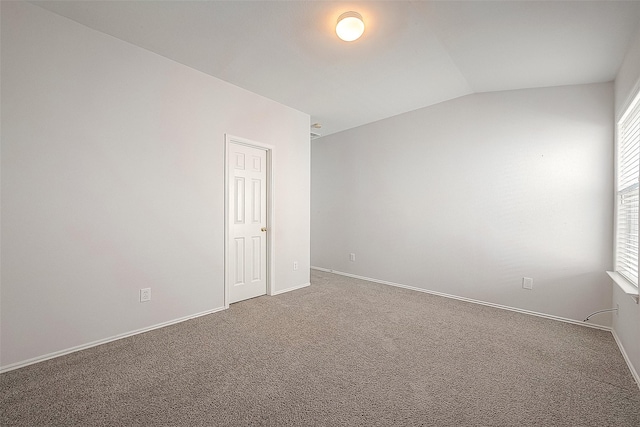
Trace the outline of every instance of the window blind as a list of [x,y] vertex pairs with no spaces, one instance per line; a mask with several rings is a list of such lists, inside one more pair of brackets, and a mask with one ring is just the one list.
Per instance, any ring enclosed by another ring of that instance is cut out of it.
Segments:
[[618,141],[617,196],[618,200],[617,213],[616,258],[616,271],[638,287],[638,228],[640,194],[639,189],[640,185],[640,94],[639,92],[618,123]]

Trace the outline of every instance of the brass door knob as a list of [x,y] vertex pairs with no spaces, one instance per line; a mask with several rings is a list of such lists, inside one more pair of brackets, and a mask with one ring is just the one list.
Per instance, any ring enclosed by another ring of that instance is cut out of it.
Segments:
[[267,230],[267,228],[266,227],[262,227],[261,230],[262,232],[266,232]]

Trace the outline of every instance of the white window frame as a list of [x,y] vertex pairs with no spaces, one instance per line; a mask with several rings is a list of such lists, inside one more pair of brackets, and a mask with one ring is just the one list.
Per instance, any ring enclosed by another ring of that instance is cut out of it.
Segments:
[[611,277],[622,289],[626,293],[633,297],[638,302],[638,251],[640,223],[639,222],[640,186],[640,88],[636,87],[635,93],[617,122],[615,128],[615,198],[616,196],[614,223],[614,272],[608,272]]

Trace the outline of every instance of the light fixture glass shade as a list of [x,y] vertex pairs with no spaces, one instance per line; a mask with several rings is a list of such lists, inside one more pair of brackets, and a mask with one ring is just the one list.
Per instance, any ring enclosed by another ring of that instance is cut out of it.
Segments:
[[336,33],[340,39],[350,42],[356,40],[363,34],[365,26],[361,15],[356,12],[351,11],[342,14],[338,19],[336,27]]

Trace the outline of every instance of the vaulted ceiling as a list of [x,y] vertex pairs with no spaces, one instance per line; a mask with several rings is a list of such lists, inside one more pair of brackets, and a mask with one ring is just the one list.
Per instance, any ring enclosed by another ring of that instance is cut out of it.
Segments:
[[[640,1],[510,1],[500,2],[478,1],[336,1],[38,1],[32,3],[85,25],[294,108],[310,114],[313,122],[321,122],[323,136],[471,93],[610,81],[614,79],[630,43],[640,25]],[[360,12],[367,27],[361,39],[351,43],[341,41],[335,34],[336,19],[341,13],[352,10]]]

